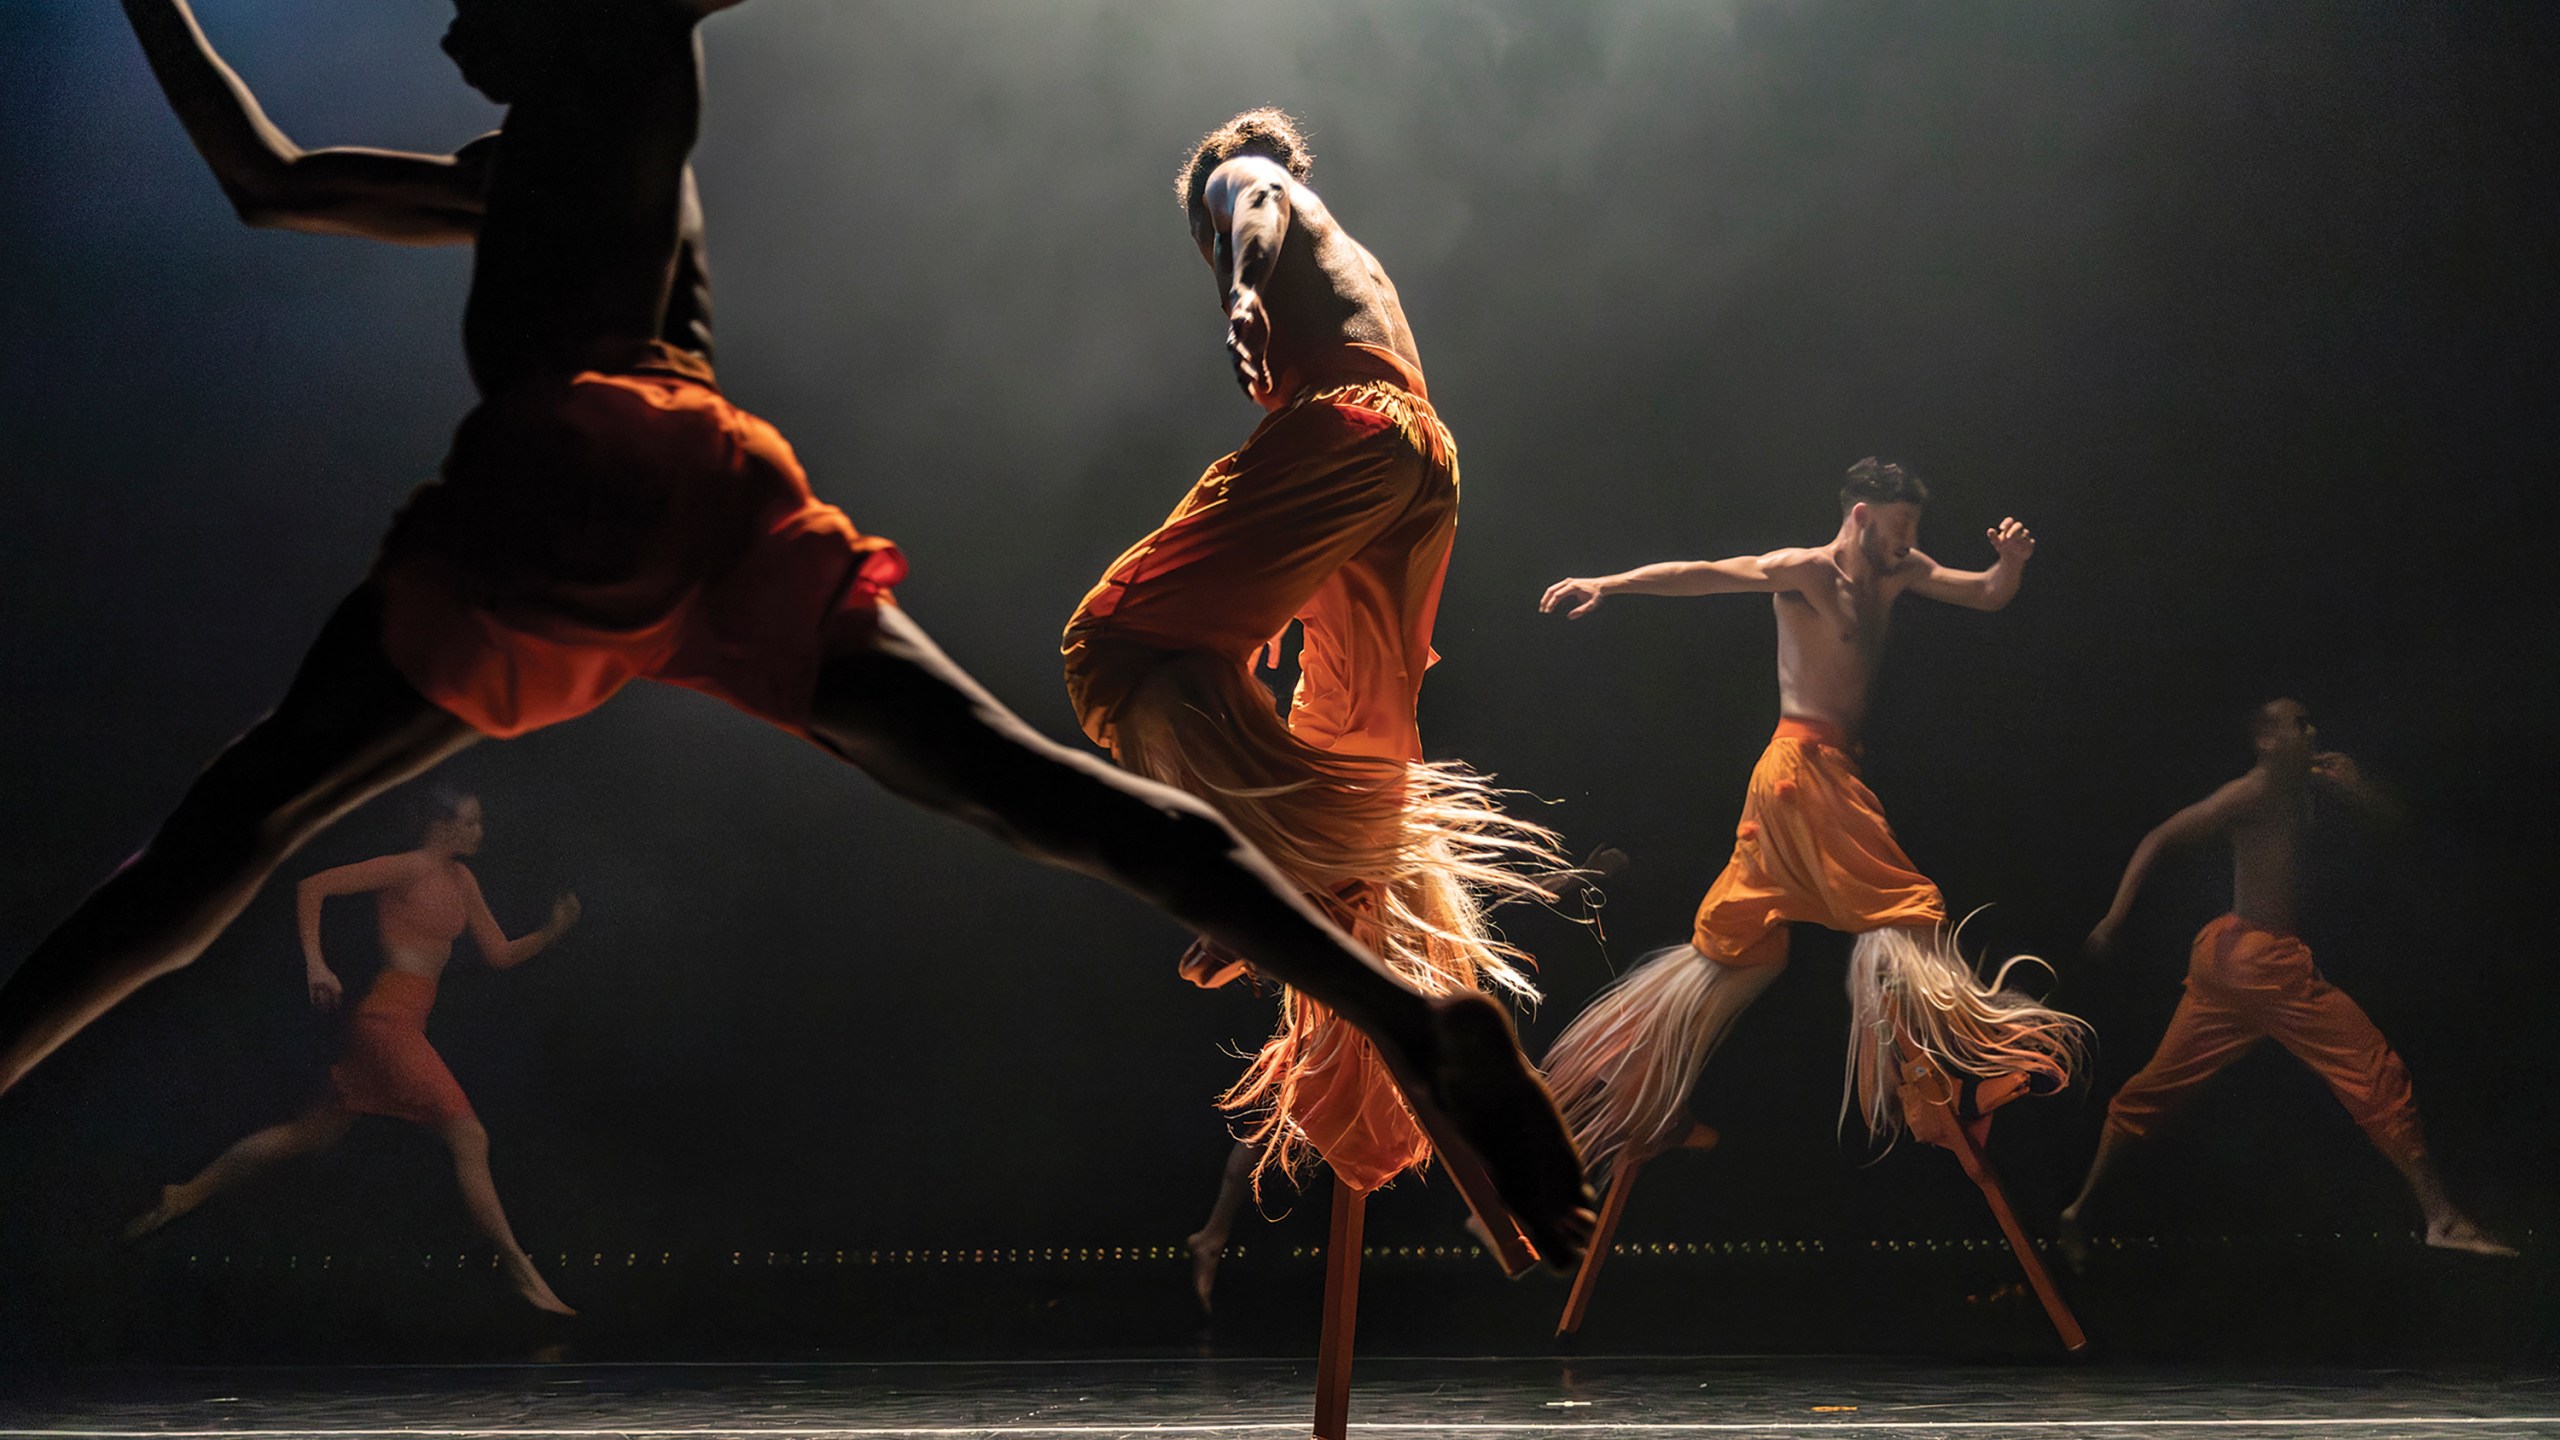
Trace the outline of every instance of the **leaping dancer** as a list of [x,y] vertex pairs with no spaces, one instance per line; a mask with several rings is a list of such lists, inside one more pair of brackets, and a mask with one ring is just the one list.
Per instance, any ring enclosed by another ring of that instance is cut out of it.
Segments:
[[[1514,861],[1554,863],[1544,830],[1506,818],[1480,775],[1424,760],[1415,711],[1459,510],[1456,445],[1430,404],[1413,337],[1388,274],[1306,183],[1312,156],[1289,116],[1260,109],[1238,115],[1203,139],[1177,178],[1178,198],[1217,287],[1234,378],[1268,415],[1238,451],[1212,464],[1162,525],[1116,559],[1071,617],[1063,643],[1070,694],[1085,732],[1125,766],[1207,800],[1336,922],[1376,948],[1405,982],[1429,994],[1469,998],[1481,987],[1534,996],[1529,979],[1483,923],[1483,905],[1536,884]],[[1364,1193],[1431,1157],[1435,1140],[1408,1113],[1379,1057],[1323,995],[1283,976],[1281,1025],[1224,1102],[1259,1117],[1248,1137],[1256,1175],[1317,1151],[1342,1185]],[[1252,666],[1296,621],[1300,680],[1284,722]],[[1238,958],[1213,942],[1184,957],[1183,972],[1206,986],[1235,978]],[[1561,1227],[1527,1238],[1552,1263],[1551,1242],[1578,1253],[1583,1235]],[[1501,1217],[1479,1214],[1499,1249],[1507,1243]],[[1471,1160],[1440,1153],[1463,1187]]]
[[2392,809],[2348,755],[2317,750],[2317,732],[2300,701],[2268,701],[2251,719],[2255,762],[2248,772],[2162,822],[2136,846],[2110,909],[2087,939],[2092,955],[2113,954],[2136,896],[2154,863],[2167,848],[2229,839],[2233,861],[2233,909],[2205,926],[2193,940],[2182,997],[2154,1056],[2111,1100],[2096,1156],[2080,1193],[2061,1214],[2061,1246],[2075,1267],[2085,1265],[2087,1207],[2132,1148],[2188,1104],[2205,1081],[2271,1038],[2313,1069],[2406,1182],[2424,1217],[2426,1245],[2493,1256],[2515,1255],[2454,1204],[2427,1150],[2407,1068],[2358,1003],[2322,977],[2297,931],[2300,858],[2316,801],[2325,794],[2376,814]]
[[319,1152],[342,1140],[360,1114],[392,1116],[434,1130],[452,1154],[464,1204],[474,1224],[495,1244],[510,1283],[532,1306],[566,1316],[574,1313],[552,1291],[512,1232],[490,1175],[488,1134],[460,1086],[423,1031],[456,939],[468,930],[484,962],[501,972],[522,965],[564,935],[580,917],[575,895],[561,896],[543,928],[509,939],[494,919],[464,858],[478,853],[483,837],[483,807],[477,797],[440,791],[432,796],[422,843],[410,851],[319,872],[298,885],[298,919],[310,1003],[325,1014],[339,1009],[344,988],[321,951],[321,910],[327,897],[375,895],[383,967],[347,1021],[341,1054],[330,1070],[331,1092],[292,1121],[264,1128],[233,1144],[189,1181],[163,1188],[158,1204],[127,1226],[127,1239],[147,1235],[280,1162]]
[[1842,1105],[1884,1139],[1901,1130],[1898,1047],[1906,1040],[1961,1077],[2025,1077],[2034,1089],[2061,1088],[2074,1073],[2085,1029],[2081,1021],[2002,988],[2008,965],[1986,984],[1953,948],[1940,890],[1910,865],[1858,771],[1859,739],[1893,604],[1906,593],[1986,611],[2003,609],[2017,593],[2035,540],[2023,524],[2007,518],[1987,533],[1999,557],[1988,571],[1953,571],[1914,548],[1926,486],[1900,466],[1869,459],[1852,466],[1840,494],[1842,524],[1827,544],[1714,561],[1660,563],[1600,579],[1562,579],[1545,593],[1540,609],[1581,619],[1611,595],[1771,594],[1777,623],[1780,724],[1752,773],[1731,859],[1703,900],[1690,943],[1656,952],[1599,996],[1553,1045],[1545,1068],[1596,1178],[1621,1159],[1678,1144],[1690,1128],[1685,1099],[1701,1068],[1739,1015],[1785,968],[1789,922],[1810,922],[1857,935],[1847,978],[1852,1017]]
[[593,710],[632,678],[701,689],[826,749],[918,803],[975,824],[1037,859],[1115,881],[1319,1002],[1365,1034],[1489,1221],[1518,1224],[1557,1265],[1577,1257],[1591,1216],[1572,1145],[1497,1006],[1481,994],[1422,995],[1326,918],[1204,803],[1041,738],[942,654],[889,597],[906,566],[895,548],[816,500],[783,437],[724,398],[713,378],[700,211],[688,164],[701,109],[697,24],[732,0],[460,0],[442,45],[472,85],[508,109],[501,130],[448,156],[298,148],[277,129],[204,38],[183,0],[126,0],[126,11],[179,118],[243,216],[259,224],[387,240],[475,246],[463,341],[483,402],[462,424],[440,478],[422,487],[396,521],[373,571],[328,621],[279,706],[215,759],[145,849],[89,897],[0,987],[0,1091],[132,990],[198,956],[300,844],[355,806],[486,736],[513,736]]

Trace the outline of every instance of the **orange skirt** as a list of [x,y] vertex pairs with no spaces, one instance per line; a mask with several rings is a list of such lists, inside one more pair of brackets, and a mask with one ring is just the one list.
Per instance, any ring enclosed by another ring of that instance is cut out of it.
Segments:
[[514,736],[587,713],[635,678],[698,689],[803,736],[821,661],[860,634],[907,568],[891,541],[859,533],[839,509],[816,500],[790,446],[772,426],[728,402],[699,358],[660,344],[627,368],[585,372],[562,384],[533,386],[487,401],[462,424],[440,478],[419,488],[393,525],[373,574],[384,599],[384,650],[424,696],[489,736]]
[[452,1073],[424,1035],[424,1025],[438,992],[437,983],[402,970],[385,968],[349,1018],[341,1058],[331,1068],[332,1085],[341,1104],[357,1113],[385,1115],[432,1127],[474,1116],[473,1108]]

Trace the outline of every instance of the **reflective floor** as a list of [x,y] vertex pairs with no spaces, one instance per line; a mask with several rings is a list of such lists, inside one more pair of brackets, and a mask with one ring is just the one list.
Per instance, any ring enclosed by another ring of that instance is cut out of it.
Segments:
[[[89,1368],[0,1374],[0,1437],[286,1436],[717,1437],[1283,1436],[1308,1434],[1312,1364],[1292,1359],[1145,1359],[1040,1363],[913,1363]],[[2560,1435],[2560,1379],[2488,1372],[2331,1370],[2201,1371],[2142,1366],[1992,1366],[1798,1357],[1763,1359],[1586,1356],[1569,1359],[1362,1358],[1353,1398],[1351,1434],[1546,1437],[1737,1435],[2188,1437],[2416,1437]]]

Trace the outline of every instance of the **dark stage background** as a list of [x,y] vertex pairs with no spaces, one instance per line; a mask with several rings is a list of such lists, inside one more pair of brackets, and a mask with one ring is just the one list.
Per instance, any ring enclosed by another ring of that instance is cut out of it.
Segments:
[[[1513,916],[1553,998],[1526,1029],[1540,1047],[1612,971],[1685,933],[1775,709],[1765,604],[1624,600],[1575,625],[1533,611],[1553,578],[1824,539],[1839,470],[1869,452],[1905,458],[1937,488],[1922,544],[1952,564],[1987,563],[1982,526],[2016,513],[2042,540],[2020,601],[1996,617],[1908,604],[1882,679],[1868,770],[1907,844],[1993,952],[2042,952],[2105,1041],[2092,1091],[2004,1118],[1996,1150],[2039,1226],[2077,1183],[2107,1094],[2148,1054],[2175,1000],[2185,937],[2226,901],[2218,859],[2164,871],[2121,963],[2077,954],[2137,836],[2245,765],[2242,707],[2290,692],[2415,811],[2404,832],[2327,831],[2311,938],[2409,1059],[2445,1171],[2487,1222],[2516,1236],[2551,1223],[2552,545],[2555,20],[2536,5],[942,4],[765,0],[706,27],[710,107],[701,149],[727,389],[791,435],[823,495],[910,550],[912,613],[1038,726],[1071,737],[1054,640],[1083,587],[1256,419],[1222,373],[1219,313],[1167,185],[1189,138],[1245,104],[1285,104],[1311,126],[1325,197],[1396,275],[1466,466],[1467,512],[1424,707],[1428,743],[1543,797],[1575,847],[1626,846],[1603,945],[1554,916]],[[491,1127],[501,1188],[534,1251],[715,1256],[855,1248],[1171,1245],[1198,1221],[1226,1144],[1207,1102],[1268,1023],[1268,1003],[1177,983],[1178,930],[1103,887],[1036,869],[710,701],[642,686],[594,716],[448,766],[489,808],[484,887],[515,930],[574,887],[586,923],[514,975],[457,964],[432,1032]],[[207,756],[261,712],[471,400],[456,341],[468,256],[243,229],[168,114],[114,6],[0,7],[12,120],[0,133],[0,246],[20,271],[0,374],[0,965],[10,964],[147,834]],[[451,1255],[474,1245],[432,1140],[387,1123],[119,1258],[100,1243],[124,1214],[317,1086],[329,1036],[302,1006],[289,891],[281,882],[196,967],[149,990],[0,1104],[0,1263],[35,1334],[106,1276],[202,1256]],[[1810,934],[1699,1094],[1727,1148],[1651,1175],[1626,1239],[1986,1237],[1988,1219],[1945,1160],[1835,1141],[1844,943]],[[2248,1062],[2120,1197],[2104,1228],[2190,1239],[2408,1230],[2403,1190],[2308,1074],[2272,1052]],[[451,148],[496,121],[434,51],[443,7],[208,0],[209,31],[298,141]],[[311,846],[279,879],[407,845],[412,827],[388,800]],[[1406,1182],[1373,1211],[1382,1242],[1456,1244],[1454,1199]],[[337,909],[330,944],[352,984],[370,972],[369,906]],[[1273,1240],[1320,1239],[1321,1183]],[[1517,1300],[1519,1344],[1542,1336],[1545,1293]]]

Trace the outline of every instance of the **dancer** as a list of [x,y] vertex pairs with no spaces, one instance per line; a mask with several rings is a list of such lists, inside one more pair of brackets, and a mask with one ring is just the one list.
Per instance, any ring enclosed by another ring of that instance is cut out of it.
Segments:
[[522,965],[566,934],[581,914],[575,895],[562,895],[542,929],[511,940],[500,930],[463,858],[478,853],[483,837],[483,806],[475,796],[439,790],[429,797],[424,836],[415,850],[320,872],[302,881],[297,890],[299,927],[310,1003],[325,1014],[339,1008],[343,987],[321,951],[321,910],[327,897],[375,894],[384,967],[347,1022],[341,1058],[330,1068],[332,1091],[295,1119],[243,1137],[187,1182],[163,1187],[158,1204],[126,1227],[128,1240],[147,1235],[279,1162],[319,1152],[340,1141],[360,1114],[392,1116],[432,1129],[451,1151],[466,1208],[475,1225],[496,1245],[510,1283],[532,1306],[564,1316],[575,1313],[553,1293],[512,1231],[496,1193],[489,1166],[487,1133],[455,1078],[425,1036],[424,1026],[456,938],[467,929],[486,964],[502,972]]
[[1939,889],[1910,866],[1857,770],[1858,738],[1893,604],[1905,593],[1988,611],[2005,607],[2017,592],[2035,540],[2013,517],[1986,532],[1999,558],[1984,572],[1951,571],[1914,548],[1926,486],[1900,466],[1868,458],[1851,467],[1840,495],[1842,524],[1827,544],[1716,561],[1659,563],[1605,578],[1560,580],[1543,595],[1540,610],[1581,619],[1612,594],[1770,593],[1775,601],[1781,722],[1752,774],[1731,860],[1703,900],[1690,944],[1656,952],[1599,996],[1553,1045],[1545,1068],[1596,1180],[1620,1160],[1681,1144],[1692,1128],[1684,1103],[1697,1074],[1736,1018],[1784,969],[1790,922],[1815,922],[1858,936],[1847,975],[1852,1017],[1841,1114],[1856,1107],[1872,1135],[1888,1139],[1902,1129],[1900,1047],[1906,1041],[1956,1075],[2044,1089],[2067,1084],[2084,1046],[2082,1022],[2004,989],[2013,959],[1985,985],[1955,950]]
[[2154,1057],[2111,1100],[2097,1153],[2080,1192],[2061,1215],[2059,1242],[2074,1267],[2085,1266],[2087,1209],[2105,1177],[2119,1172],[2126,1153],[2189,1102],[2206,1080],[2271,1038],[2316,1072],[2379,1151],[2399,1170],[2424,1216],[2426,1245],[2494,1256],[2517,1253],[2485,1232],[2454,1204],[2428,1153],[2406,1066],[2359,1005],[2323,978],[2296,930],[2300,859],[2315,801],[2324,793],[2377,813],[2390,809],[2348,755],[2316,750],[2317,734],[2302,703],[2282,697],[2257,709],[2250,723],[2256,761],[2248,772],[2161,823],[2135,847],[2109,911],[2087,938],[2092,956],[2112,954],[2136,895],[2163,850],[2228,838],[2233,858],[2233,909],[2203,928],[2192,942],[2184,992]]
[[770,426],[732,405],[714,385],[699,207],[687,162],[700,115],[697,23],[730,0],[534,4],[461,0],[442,45],[472,85],[508,108],[501,131],[446,157],[295,148],[212,50],[182,0],[125,0],[144,50],[181,120],[244,217],[263,224],[408,242],[476,245],[463,339],[483,403],[464,421],[440,479],[423,486],[396,522],[373,571],[326,625],[280,706],[216,759],[149,844],[40,944],[0,991],[0,1090],[140,984],[194,959],[296,847],[349,809],[483,737],[516,735],[590,711],[634,677],[694,687],[807,738],[919,803],[978,825],[1036,858],[1118,882],[1326,1003],[1372,1036],[1481,1212],[1523,1226],[1562,1265],[1578,1254],[1590,1218],[1576,1157],[1498,1007],[1479,995],[1421,996],[1315,911],[1203,804],[1042,739],[946,658],[889,598],[905,567],[896,549],[814,499],[790,448]]
[[[1424,763],[1415,712],[1458,513],[1456,445],[1430,405],[1413,336],[1388,275],[1305,183],[1312,156],[1289,116],[1267,109],[1244,112],[1203,138],[1177,177],[1177,196],[1224,299],[1229,362],[1244,394],[1270,413],[1240,450],[1212,464],[1163,524],[1115,560],[1070,618],[1062,645],[1070,694],[1085,733],[1127,767],[1206,799],[1335,921],[1376,948],[1403,980],[1428,994],[1463,995],[1479,986],[1534,997],[1517,953],[1493,938],[1481,918],[1486,900],[1535,888],[1512,861],[1554,863],[1545,830],[1504,817],[1486,781],[1458,765]],[[1311,1147],[1345,1186],[1368,1192],[1433,1153],[1370,1046],[1332,1012],[1330,1000],[1287,977],[1280,1027],[1222,1103],[1259,1117],[1244,1141],[1260,1153],[1253,1172],[1289,1171]],[[1298,622],[1300,681],[1284,723],[1251,667]],[[1213,938],[1184,957],[1183,973],[1205,986],[1233,980],[1243,963]]]

